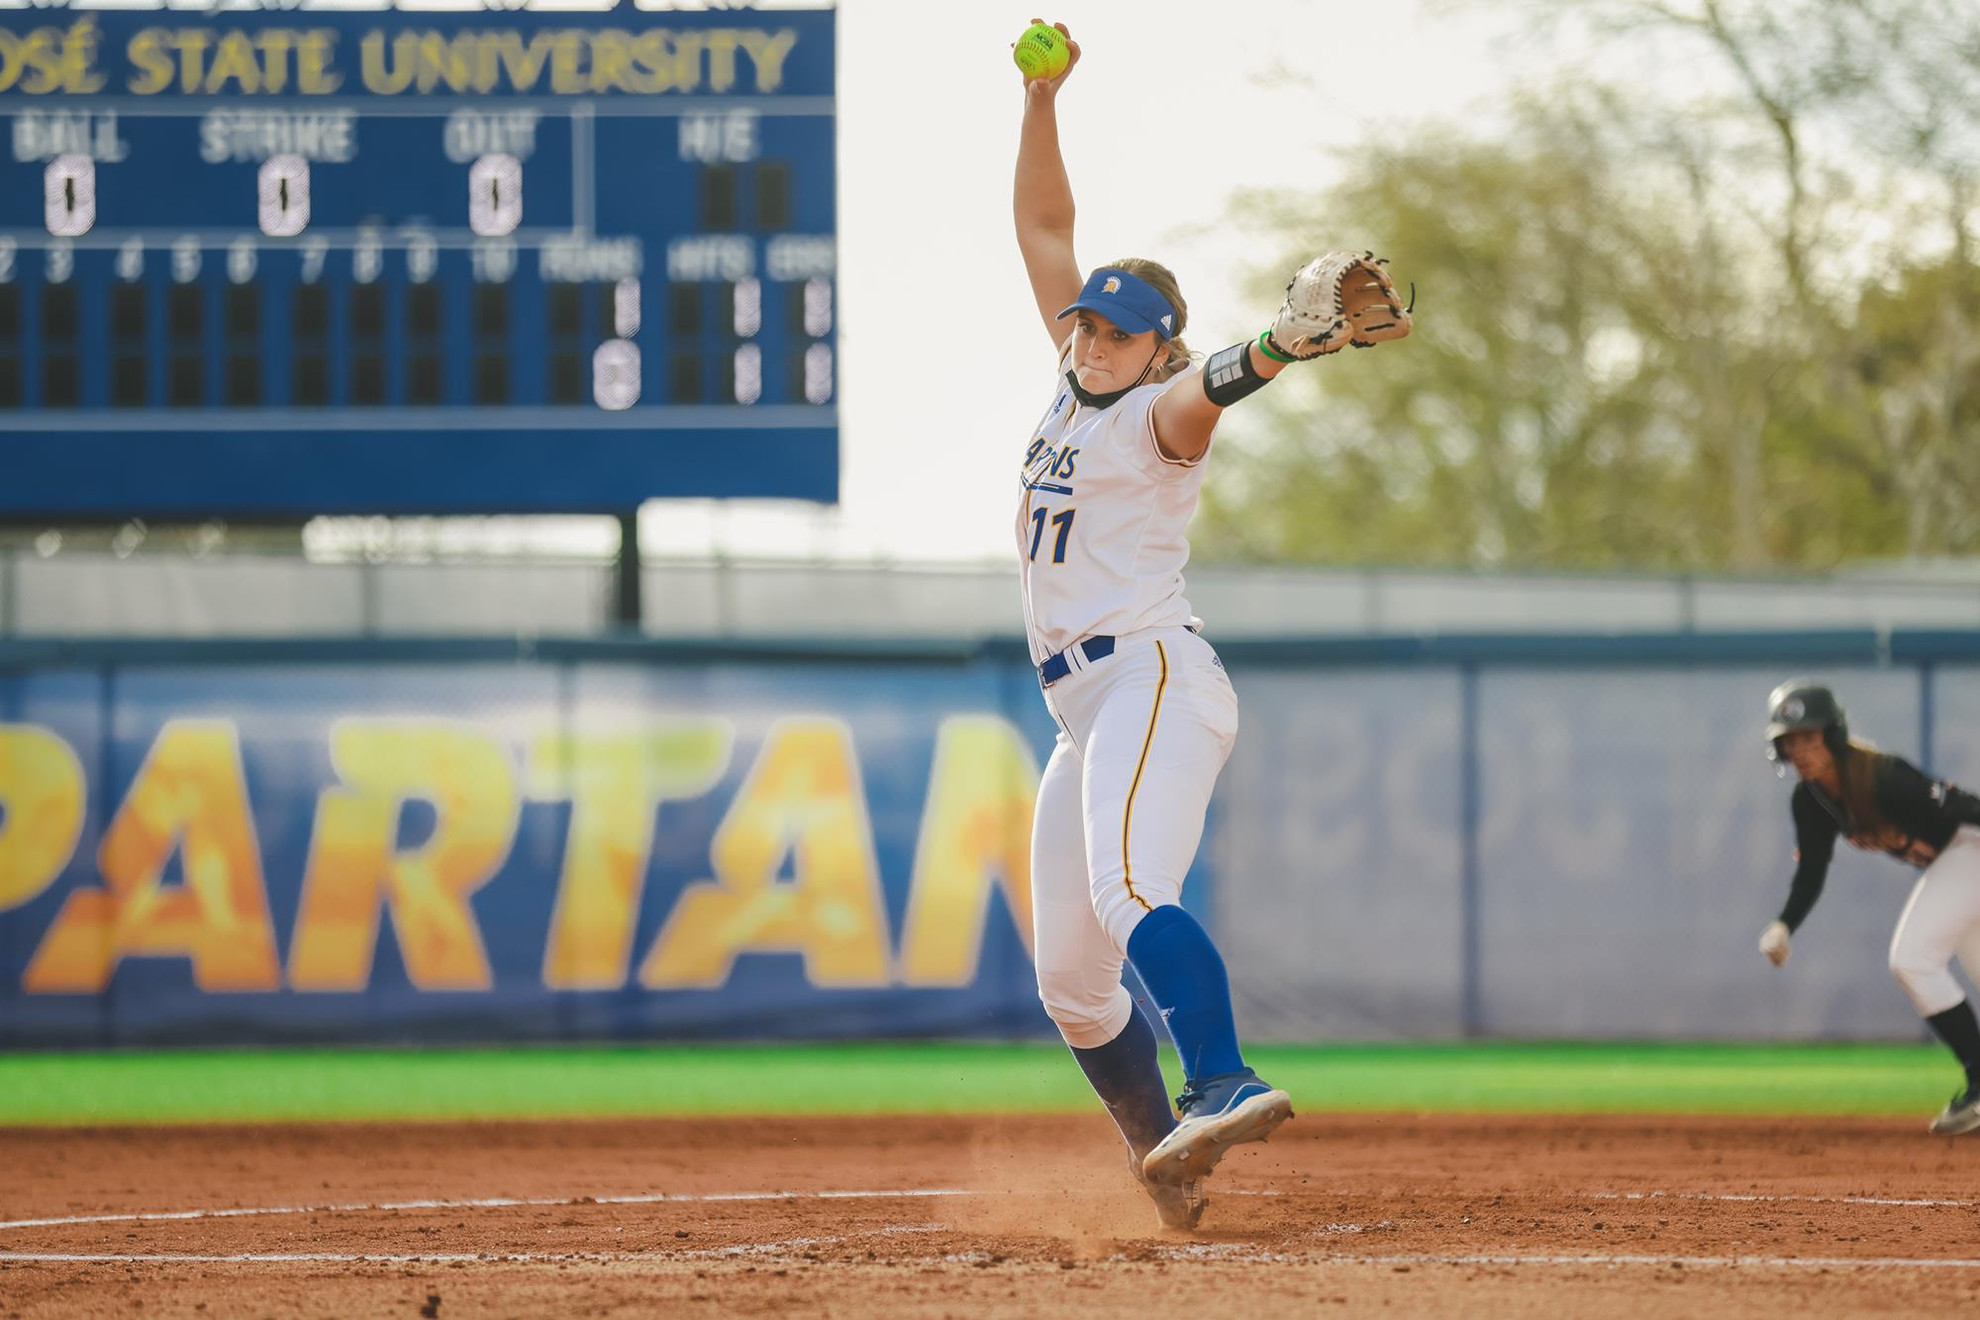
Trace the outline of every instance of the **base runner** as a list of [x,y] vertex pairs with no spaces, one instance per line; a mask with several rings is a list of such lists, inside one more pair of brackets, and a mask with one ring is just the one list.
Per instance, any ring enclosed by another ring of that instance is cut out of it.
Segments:
[[1777,967],[1789,960],[1791,936],[1805,920],[1821,894],[1838,835],[1860,848],[1886,852],[1923,870],[1896,926],[1889,951],[1889,968],[1933,1032],[1951,1050],[1964,1070],[1965,1082],[1930,1125],[1931,1132],[1954,1135],[1980,1129],[1980,1025],[1966,993],[1950,969],[1956,954],[1969,976],[1980,975],[1980,798],[1944,781],[1935,780],[1901,758],[1850,739],[1845,714],[1830,689],[1804,679],[1790,679],[1770,695],[1766,732],[1772,757],[1791,766],[1800,778],[1789,803],[1795,830],[1797,864],[1786,906],[1760,936],[1759,950]]

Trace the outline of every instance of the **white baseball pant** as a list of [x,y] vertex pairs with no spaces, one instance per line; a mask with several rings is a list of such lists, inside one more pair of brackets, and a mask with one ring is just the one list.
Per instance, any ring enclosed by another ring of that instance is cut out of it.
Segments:
[[1120,637],[1112,656],[1082,664],[1043,691],[1061,730],[1039,786],[1031,845],[1035,961],[1041,1001],[1071,1047],[1091,1049],[1113,1040],[1125,1026],[1133,1005],[1120,980],[1128,938],[1143,916],[1163,904],[1176,904],[1202,834],[1211,791],[1233,745],[1239,720],[1236,696],[1212,646],[1184,627],[1150,629]]
[[1929,1017],[1957,1006],[1967,995],[1949,968],[1956,953],[1969,976],[1980,975],[1980,829],[1962,825],[1937,858],[1921,873],[1894,931],[1888,965],[1922,1017]]

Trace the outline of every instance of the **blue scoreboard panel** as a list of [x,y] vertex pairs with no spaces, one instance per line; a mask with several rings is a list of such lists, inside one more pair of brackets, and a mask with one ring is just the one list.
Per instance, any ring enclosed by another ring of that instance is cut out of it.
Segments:
[[0,519],[315,515],[319,513],[624,512],[650,496],[838,498],[833,11],[824,5],[672,9],[670,0],[236,0],[189,7],[185,0],[0,0],[0,510]]

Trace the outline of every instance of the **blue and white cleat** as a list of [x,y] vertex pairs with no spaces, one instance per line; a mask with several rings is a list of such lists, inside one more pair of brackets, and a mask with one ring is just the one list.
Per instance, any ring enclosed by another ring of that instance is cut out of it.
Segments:
[[1232,1145],[1266,1140],[1277,1127],[1293,1115],[1288,1093],[1271,1088],[1249,1069],[1203,1078],[1177,1098],[1181,1118],[1176,1128],[1146,1154],[1141,1168],[1148,1183],[1177,1186],[1208,1175]]

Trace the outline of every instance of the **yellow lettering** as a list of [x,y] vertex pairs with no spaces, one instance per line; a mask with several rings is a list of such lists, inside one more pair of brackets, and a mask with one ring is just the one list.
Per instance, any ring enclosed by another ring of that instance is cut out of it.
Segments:
[[591,63],[589,87],[592,92],[628,91],[627,78],[630,71],[630,52],[628,34],[617,29],[598,32],[591,41]]
[[757,30],[744,30],[741,34],[742,43],[756,70],[756,90],[761,93],[776,92],[782,86],[785,61],[795,46],[798,34],[793,29],[783,29],[771,34]]
[[665,92],[673,83],[675,61],[668,34],[664,29],[637,33],[631,39],[630,48],[633,64],[639,72],[628,76],[632,91],[644,94]]
[[734,731],[725,719],[687,719],[652,730],[625,734],[547,735],[530,746],[530,797],[540,800],[572,802],[563,867],[543,965],[543,984],[554,989],[618,989],[627,982],[640,899],[653,845],[656,807],[663,801],[696,798],[715,786],[730,764]]
[[260,66],[255,46],[245,33],[230,30],[219,37],[212,62],[204,84],[207,94],[217,94],[226,91],[229,80],[237,83],[239,92],[252,95],[260,91],[262,83]]
[[430,93],[443,82],[454,93],[474,91],[474,34],[461,33],[450,39],[431,31],[419,35],[416,47],[418,62],[415,84],[422,94]]
[[282,29],[267,29],[255,38],[263,69],[263,89],[269,94],[281,94],[287,87],[289,56],[295,45],[295,33]]
[[[182,956],[190,959],[195,983],[206,991],[266,991],[280,988],[279,964],[235,727],[227,721],[177,720],[165,724],[98,848],[98,866],[106,886],[71,893],[24,973],[23,987],[33,993],[90,993],[105,990],[118,963],[128,956]],[[185,883],[169,888],[160,884],[167,861],[178,852]]]
[[[551,28],[526,32],[516,30],[446,33],[434,30],[366,33],[360,42],[360,75],[367,92],[391,96],[408,91],[487,94],[501,90],[562,95],[654,94],[671,90],[727,92],[741,89],[741,59],[748,59],[756,91],[776,91],[783,85],[785,64],[799,36],[795,31],[722,28],[701,31]],[[298,81],[309,92],[309,39],[308,33],[298,45]],[[270,65],[264,65],[261,76],[272,81],[277,76]]]
[[62,38],[58,29],[41,28],[31,31],[20,45],[17,58],[20,66],[18,86],[23,93],[40,95],[55,91],[61,84],[61,58]]
[[192,93],[199,89],[203,76],[204,53],[212,43],[212,34],[201,28],[183,28],[169,32],[166,36],[167,43],[179,51],[179,84],[181,92]]
[[334,60],[337,32],[332,29],[312,29],[304,31],[296,44],[297,60],[297,89],[304,95],[327,95],[335,93],[343,84],[343,75],[331,67]]
[[[550,34],[540,32],[532,35],[526,46],[520,33],[504,32],[490,35],[483,51],[492,50],[502,70],[506,71],[511,89],[520,92],[533,90],[549,58],[554,38]],[[491,79],[491,87],[500,83]]]
[[32,725],[0,725],[0,910],[17,907],[36,897],[54,881],[73,855],[81,831],[86,800],[82,767],[72,748],[53,731]]
[[1038,772],[1030,750],[1017,729],[1001,717],[978,715],[948,718],[940,727],[917,847],[900,959],[903,981],[916,986],[964,986],[976,978],[991,889],[998,886],[1028,950],[1032,937],[1029,849]]
[[417,36],[409,32],[399,34],[391,43],[391,52],[388,60],[386,38],[382,32],[374,31],[366,34],[361,43],[361,78],[366,91],[380,95],[396,95],[405,91],[412,81],[417,49]]
[[94,68],[100,34],[93,19],[84,19],[69,28],[62,61],[63,72],[61,90],[70,94],[91,94],[101,91],[108,79]]
[[[651,988],[717,987],[727,979],[737,956],[745,952],[797,952],[803,955],[808,978],[814,986],[884,986],[888,981],[887,923],[860,775],[849,728],[837,720],[792,719],[775,725],[710,845],[714,879],[687,887],[639,971],[641,983]],[[787,858],[792,879],[778,879]]]
[[51,27],[36,28],[21,36],[10,31],[0,33],[0,92],[18,90],[24,94],[43,95],[51,93],[86,94],[100,91],[108,80],[94,68],[100,36],[94,18],[84,18],[65,30]]
[[550,64],[551,79],[550,86],[553,93],[571,95],[583,93],[586,89],[586,83],[580,69],[584,48],[583,35],[577,31],[565,30],[556,33],[553,40]]
[[705,48],[705,40],[701,34],[693,32],[676,33],[674,40],[674,83],[677,89],[685,93],[699,90],[702,82],[701,57]]
[[[382,906],[389,908],[408,979],[424,990],[485,990],[493,984],[486,953],[468,898],[491,878],[509,854],[518,814],[515,774],[508,757],[494,741],[474,730],[433,722],[351,721],[336,724],[331,733],[331,759],[344,786],[326,790],[319,799],[289,964],[290,986],[305,991],[361,991],[369,982]],[[395,851],[401,811],[408,798],[428,802],[435,812],[434,829],[424,844],[407,852]]]
[[172,82],[173,64],[165,49],[166,34],[161,29],[147,28],[136,34],[127,45],[127,57],[136,70],[127,83],[128,88],[133,94],[150,95],[163,91]]
[[708,57],[708,85],[711,92],[726,92],[734,86],[736,79],[736,54],[740,38],[739,32],[733,29],[712,29],[705,35],[704,44]]

